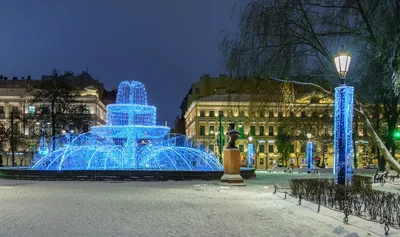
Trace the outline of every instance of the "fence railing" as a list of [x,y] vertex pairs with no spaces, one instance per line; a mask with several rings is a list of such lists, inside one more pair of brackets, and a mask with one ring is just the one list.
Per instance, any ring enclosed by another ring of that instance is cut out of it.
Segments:
[[274,194],[282,192],[285,196],[285,200],[288,195],[298,198],[298,203],[300,206],[303,199],[318,204],[317,212],[320,212],[321,206],[337,211],[343,212],[344,215],[343,222],[347,224],[349,215],[354,215],[369,221],[377,222],[384,225],[385,236],[389,234],[390,227],[396,228],[400,227],[400,194],[378,191],[372,189],[371,177],[355,176],[351,185],[336,185],[333,179],[294,179],[290,180],[290,188],[279,188],[276,184],[274,187]]

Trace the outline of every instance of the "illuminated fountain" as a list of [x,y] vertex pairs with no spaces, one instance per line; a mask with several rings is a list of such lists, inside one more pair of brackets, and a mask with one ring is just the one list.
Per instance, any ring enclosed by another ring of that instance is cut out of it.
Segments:
[[136,81],[124,81],[119,85],[116,104],[107,105],[107,122],[105,126],[94,126],[90,132],[82,134],[67,134],[54,138],[47,146],[49,150],[47,154],[41,155],[40,159],[33,165],[32,169],[39,170],[133,170],[198,171],[222,171],[223,167],[212,153],[207,152],[198,144],[194,144],[183,135],[170,138],[170,128],[165,126],[156,126],[156,107],[147,105],[147,94],[143,84]]

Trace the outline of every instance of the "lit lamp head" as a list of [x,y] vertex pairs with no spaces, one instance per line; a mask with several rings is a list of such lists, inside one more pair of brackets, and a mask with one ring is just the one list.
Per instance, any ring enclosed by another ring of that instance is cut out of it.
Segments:
[[312,135],[311,133],[307,133],[307,135],[306,135],[308,139],[311,139]]
[[336,70],[341,80],[341,84],[345,84],[345,78],[348,72],[349,67],[351,60],[352,57],[350,53],[344,51],[343,46],[342,45],[342,49],[334,56],[334,59]]
[[210,135],[213,135],[214,133],[214,131],[212,129],[210,132]]
[[253,138],[252,136],[249,136],[248,139],[250,143],[252,142]]

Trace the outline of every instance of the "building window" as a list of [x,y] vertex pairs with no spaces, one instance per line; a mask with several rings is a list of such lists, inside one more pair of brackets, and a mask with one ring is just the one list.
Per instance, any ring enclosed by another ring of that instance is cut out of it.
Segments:
[[282,126],[278,126],[278,134],[282,133]]
[[251,136],[255,136],[256,135],[256,131],[255,126],[251,126],[250,129],[250,134]]
[[210,152],[214,152],[214,145],[209,145],[209,150]]
[[301,112],[301,117],[304,118],[308,117],[306,116],[306,112],[304,111]]
[[262,136],[264,136],[265,135],[264,126],[260,126],[260,131],[259,135]]
[[260,144],[259,147],[259,151],[260,153],[264,153],[265,152],[265,148],[264,144]]
[[272,144],[268,146],[268,149],[269,153],[274,153],[274,146]]
[[209,131],[210,135],[213,135],[214,133],[214,126],[209,126]]
[[228,111],[228,115],[229,117],[233,117],[233,111]]
[[290,153],[294,153],[295,151],[295,147],[292,143],[290,146]]
[[210,111],[209,114],[210,117],[214,117],[215,116],[214,111]]
[[301,152],[304,153],[306,152],[306,145],[302,145],[304,146],[301,146]]
[[[325,154],[328,150],[328,146],[329,145],[325,144],[323,146],[323,151]],[[366,148],[365,145],[364,148]]]
[[239,145],[239,150],[240,152],[244,152],[244,145],[242,144]]
[[4,107],[2,106],[0,106],[0,114],[4,114]]
[[244,117],[244,112],[242,111],[240,111],[239,114],[240,117]]
[[18,107],[13,106],[11,110],[13,113],[18,113],[19,111]]
[[204,136],[205,134],[205,126],[201,125],[200,128],[200,136]]
[[312,112],[312,117],[315,118],[317,118],[317,115],[315,111]]
[[274,127],[273,126],[269,126],[269,134],[267,135],[271,136],[274,136]]
[[219,111],[219,117],[224,117],[224,115],[223,111]]
[[28,113],[31,114],[35,114],[35,106],[29,106],[28,109]]
[[195,94],[200,94],[200,88],[195,88]]
[[283,117],[283,112],[278,112],[278,117],[281,118]]
[[35,134],[35,127],[34,126],[30,126],[29,129],[29,136],[34,136]]
[[244,138],[245,134],[244,136],[244,126],[243,125],[239,125],[239,132],[241,133],[240,138]]
[[89,130],[89,125],[88,124],[84,124],[83,127],[83,132],[88,132]]
[[205,117],[205,111],[200,111],[200,117]]
[[274,115],[273,111],[269,111],[269,116],[270,118],[274,117]]
[[261,158],[259,162],[260,165],[264,165],[264,158]]

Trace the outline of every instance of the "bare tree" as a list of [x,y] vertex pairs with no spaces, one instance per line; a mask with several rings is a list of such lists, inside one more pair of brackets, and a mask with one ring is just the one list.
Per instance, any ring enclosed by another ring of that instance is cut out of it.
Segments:
[[[342,44],[346,44],[347,48],[351,49],[355,63],[352,64],[352,73],[349,74],[348,81],[355,86],[368,84],[371,91],[375,87],[375,103],[383,105],[383,115],[388,126],[388,135],[383,143],[364,111],[362,102],[371,103],[362,96],[358,96],[356,103],[356,111],[360,113],[366,127],[385,159],[394,168],[400,173],[400,166],[389,151],[393,145],[392,134],[398,120],[399,113],[398,109],[400,85],[400,18],[400,4],[398,0],[340,0],[336,1],[322,0],[255,0],[244,2],[239,9],[241,18],[240,23],[240,33],[235,34],[227,33],[221,43],[221,49],[226,58],[226,64],[232,73],[240,76],[251,75],[266,78],[273,78],[284,81],[288,80],[300,82],[311,82],[306,84],[321,89],[325,92],[332,94],[329,90],[320,87],[314,83],[313,77],[325,78],[336,84],[332,79],[336,77],[332,61],[332,51],[337,51]],[[355,91],[364,92],[357,87]]]

